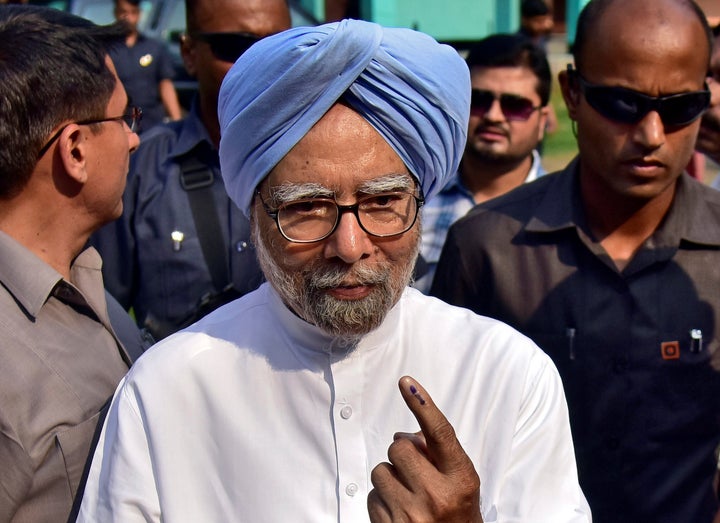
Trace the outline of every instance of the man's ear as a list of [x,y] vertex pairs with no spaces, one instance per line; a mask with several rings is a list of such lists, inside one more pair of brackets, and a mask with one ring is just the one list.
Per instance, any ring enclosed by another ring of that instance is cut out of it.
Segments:
[[196,61],[197,60],[196,53],[191,37],[184,33],[180,38],[180,49],[185,68],[188,73],[191,77],[196,77],[197,72]]
[[88,150],[89,144],[87,140],[87,135],[90,131],[88,127],[75,124],[68,124],[58,139],[58,146],[57,150],[67,176],[78,184],[84,184],[87,179],[87,171],[86,166],[88,158]]
[[560,71],[558,75],[558,79],[564,101],[568,110],[568,114],[571,120],[576,120],[577,108],[580,96],[579,90],[579,86],[572,69],[568,65],[568,69]]
[[544,107],[540,108],[539,113],[540,111],[540,116],[538,126],[538,142],[542,141],[544,137],[546,127],[547,127],[548,120],[550,109],[549,105]]

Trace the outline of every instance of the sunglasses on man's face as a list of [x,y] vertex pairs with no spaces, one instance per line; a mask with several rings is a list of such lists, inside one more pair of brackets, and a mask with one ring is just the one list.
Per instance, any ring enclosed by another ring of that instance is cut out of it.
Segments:
[[490,110],[495,100],[499,100],[502,113],[508,121],[527,121],[535,111],[541,108],[541,106],[535,106],[530,99],[517,95],[505,93],[498,95],[491,91],[480,89],[472,89],[471,94],[471,113],[480,116],[485,116]]
[[598,85],[589,83],[576,71],[571,71],[576,79],[587,102],[592,108],[606,118],[618,122],[628,124],[634,124],[640,121],[651,111],[657,112],[665,126],[683,126],[691,123],[701,116],[710,105],[710,93],[708,89],[702,90],[656,97],[650,96],[643,93],[622,87]]
[[192,38],[202,41],[208,44],[214,57],[219,60],[233,63],[246,51],[255,43],[262,38],[251,33],[233,32],[197,32],[190,34]]

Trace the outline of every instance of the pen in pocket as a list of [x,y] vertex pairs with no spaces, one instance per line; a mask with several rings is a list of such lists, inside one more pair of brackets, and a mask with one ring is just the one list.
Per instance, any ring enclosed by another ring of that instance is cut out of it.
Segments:
[[575,339],[576,329],[572,327],[568,327],[566,330],[566,335],[568,342],[569,360],[575,360]]

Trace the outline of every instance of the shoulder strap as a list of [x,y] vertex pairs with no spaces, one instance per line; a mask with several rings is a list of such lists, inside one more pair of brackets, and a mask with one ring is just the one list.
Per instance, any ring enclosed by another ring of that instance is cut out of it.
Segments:
[[199,160],[193,153],[183,156],[179,161],[181,172],[180,182],[183,188],[187,193],[203,256],[208,267],[215,291],[221,292],[230,281],[227,242],[224,240],[212,191],[214,180],[214,175],[211,167]]

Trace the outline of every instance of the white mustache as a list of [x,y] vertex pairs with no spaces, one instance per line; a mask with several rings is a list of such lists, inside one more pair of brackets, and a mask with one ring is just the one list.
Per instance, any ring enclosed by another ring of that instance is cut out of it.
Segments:
[[311,280],[313,286],[319,289],[326,289],[344,286],[369,285],[373,285],[381,283],[387,280],[388,274],[386,270],[377,269],[365,266],[354,266],[349,268],[329,267],[315,270],[311,272],[312,275]]

